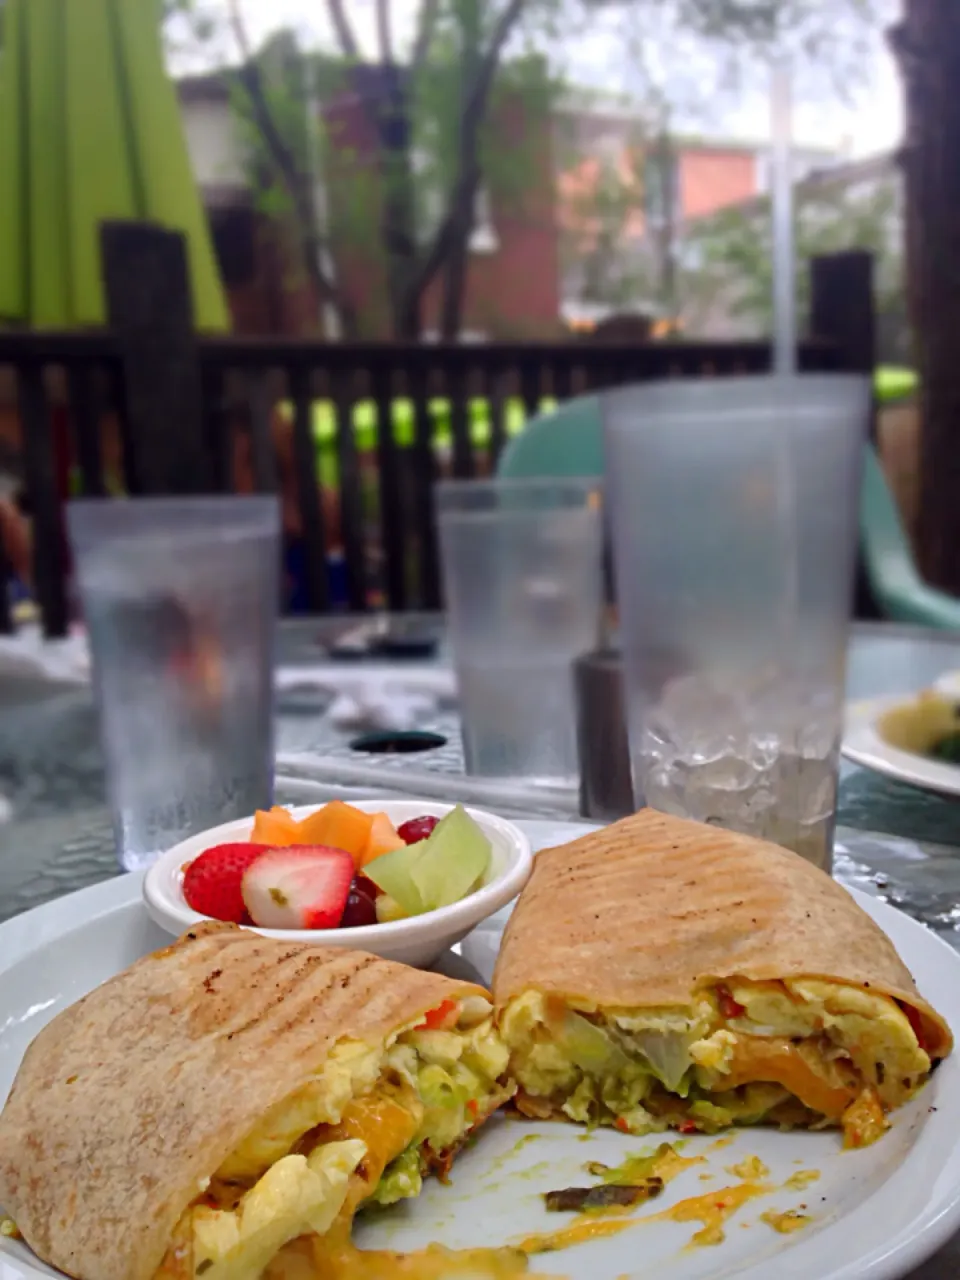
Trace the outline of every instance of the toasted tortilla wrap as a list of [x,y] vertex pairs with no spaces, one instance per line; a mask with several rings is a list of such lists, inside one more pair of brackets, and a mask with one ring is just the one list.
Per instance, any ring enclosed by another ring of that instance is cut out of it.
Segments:
[[481,988],[356,952],[274,940],[229,925],[209,924],[192,930],[170,947],[142,959],[55,1018],[31,1043],[0,1119],[0,1204],[41,1259],[82,1280],[255,1280],[282,1262],[284,1250],[343,1245],[356,1207],[373,1199],[383,1203],[417,1194],[424,1173],[446,1170],[463,1138],[513,1092],[504,1077],[508,1057],[493,1028],[490,998]]
[[540,854],[506,930],[493,982],[498,1021],[520,1089],[515,1104],[526,1114],[610,1125],[636,1134],[671,1128],[712,1132],[731,1124],[766,1123],[818,1127],[843,1125],[847,1145],[866,1145],[887,1128],[886,1113],[909,1098],[952,1047],[950,1028],[920,993],[889,939],[841,886],[800,857],[763,841],[646,809],[610,827]]

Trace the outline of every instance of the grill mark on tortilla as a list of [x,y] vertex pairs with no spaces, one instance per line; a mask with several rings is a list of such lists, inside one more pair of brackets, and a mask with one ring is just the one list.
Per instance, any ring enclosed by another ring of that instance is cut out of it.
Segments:
[[[153,1280],[183,1210],[196,1197],[198,1183],[217,1169],[268,1110],[316,1075],[335,1043],[344,1038],[377,1043],[451,997],[485,993],[475,986],[343,949],[284,944],[229,925],[209,924],[190,931],[193,935],[137,963],[52,1020],[28,1050],[0,1122],[0,1200],[39,1256],[68,1273],[98,1280]],[[202,980],[217,966],[223,971],[213,994],[205,993]],[[77,1196],[71,1219],[61,1227],[71,1188]],[[139,1179],[146,1168],[158,1181],[148,1190]],[[256,974],[257,990],[251,995],[250,980]],[[249,1026],[238,1041],[236,1027]]]

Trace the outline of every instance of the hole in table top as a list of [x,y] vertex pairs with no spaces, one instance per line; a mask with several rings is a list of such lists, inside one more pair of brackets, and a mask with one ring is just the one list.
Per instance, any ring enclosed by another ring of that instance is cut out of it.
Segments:
[[393,731],[379,731],[365,734],[351,741],[349,745],[352,750],[376,754],[410,754],[434,749],[444,746],[448,740],[443,736],[432,732],[422,731],[397,732]]

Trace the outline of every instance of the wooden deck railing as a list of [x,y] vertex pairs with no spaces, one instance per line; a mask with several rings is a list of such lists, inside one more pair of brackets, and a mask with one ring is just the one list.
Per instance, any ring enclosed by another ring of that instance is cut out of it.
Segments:
[[[292,480],[306,555],[308,608],[322,613],[334,603],[362,611],[378,600],[391,609],[439,606],[440,594],[431,489],[440,472],[466,478],[492,471],[516,418],[536,414],[544,402],[633,381],[762,373],[772,365],[767,343],[660,343],[629,347],[582,344],[396,345],[178,337],[161,317],[159,330],[135,316],[122,329],[87,335],[0,331],[0,387],[15,388],[16,416],[21,424],[24,479],[34,523],[34,586],[48,634],[63,634],[68,618],[61,493],[65,463],[57,451],[57,422],[72,464],[74,492],[98,497],[118,487],[133,495],[233,490],[237,440],[248,436],[253,487],[263,492],[278,488],[276,411],[281,403],[288,414]],[[799,364],[804,371],[848,370],[873,358],[832,334],[802,345]],[[344,598],[331,602],[328,541],[339,543],[345,581]],[[331,438],[319,485],[316,429],[319,412]],[[818,295],[821,320],[837,275],[821,269]],[[478,401],[489,426],[479,433],[472,419]],[[10,627],[5,591],[1,592],[0,627]],[[358,404],[370,423],[357,437]],[[438,399],[446,403],[443,424],[435,413]],[[398,402],[407,426],[397,430]]]

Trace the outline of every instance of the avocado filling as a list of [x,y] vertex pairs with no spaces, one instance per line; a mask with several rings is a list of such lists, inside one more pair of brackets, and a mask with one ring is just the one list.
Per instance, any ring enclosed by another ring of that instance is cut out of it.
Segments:
[[737,979],[702,990],[691,1007],[599,1010],[530,990],[511,1001],[501,1013],[501,1031],[511,1053],[511,1067],[521,1089],[515,1103],[524,1114],[542,1118],[559,1115],[590,1126],[609,1125],[636,1135],[669,1128],[711,1133],[733,1125],[768,1123],[789,1127],[843,1126],[847,1144],[859,1146],[875,1140],[887,1127],[885,1111],[905,1101],[925,1079],[932,1065],[923,1045],[921,1025],[887,996],[821,980],[758,982]]

